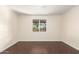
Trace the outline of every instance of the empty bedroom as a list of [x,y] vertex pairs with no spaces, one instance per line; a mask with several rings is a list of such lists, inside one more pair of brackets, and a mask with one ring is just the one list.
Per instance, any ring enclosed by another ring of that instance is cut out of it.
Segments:
[[0,54],[79,54],[79,6],[77,5],[7,5],[3,6],[0,6]]

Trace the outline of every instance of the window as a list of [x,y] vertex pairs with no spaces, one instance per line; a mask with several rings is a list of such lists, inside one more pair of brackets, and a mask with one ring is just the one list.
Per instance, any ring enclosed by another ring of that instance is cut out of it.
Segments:
[[46,20],[40,20],[40,31],[42,32],[46,31]]
[[33,32],[38,32],[39,30],[39,20],[33,20]]
[[44,20],[34,19],[33,22],[33,32],[45,32],[46,30],[46,20]]

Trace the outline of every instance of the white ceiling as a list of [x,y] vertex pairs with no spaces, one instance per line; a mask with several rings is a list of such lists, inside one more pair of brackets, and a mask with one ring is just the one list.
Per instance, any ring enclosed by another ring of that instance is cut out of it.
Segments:
[[11,5],[13,6],[9,6],[12,10],[17,12],[20,13],[28,14],[35,15],[40,15],[41,14],[43,15],[46,14],[44,15],[48,14],[46,15],[53,14],[62,14],[66,12],[72,8],[74,6],[70,5]]

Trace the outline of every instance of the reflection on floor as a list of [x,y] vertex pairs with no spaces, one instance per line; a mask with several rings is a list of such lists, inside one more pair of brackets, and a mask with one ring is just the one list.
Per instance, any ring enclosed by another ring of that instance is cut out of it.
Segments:
[[19,42],[5,50],[5,51],[2,52],[2,54],[75,54],[79,53],[79,51],[64,43],[59,41],[39,41],[41,42],[37,41],[30,41],[32,42],[28,41],[21,41]]

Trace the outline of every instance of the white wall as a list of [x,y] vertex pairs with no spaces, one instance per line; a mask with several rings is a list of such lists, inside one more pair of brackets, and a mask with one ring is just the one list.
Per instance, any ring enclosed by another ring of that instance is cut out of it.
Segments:
[[[19,22],[20,20],[19,25],[19,33],[18,31],[19,34],[18,39],[21,41],[60,41],[60,23],[61,17],[59,15],[47,16],[30,16],[24,15],[20,15],[19,18]],[[33,32],[32,30],[32,26],[33,22],[32,24],[33,19],[46,19],[47,21],[47,26],[46,24],[47,28],[47,31],[45,32]]]
[[[16,38],[12,38],[16,36],[16,32],[15,34],[16,30],[16,26],[17,24],[16,23],[17,19],[16,21],[17,17],[16,16],[18,15],[16,15],[6,6],[0,6],[0,52],[7,48],[13,44],[14,44],[16,40],[14,39]],[[13,40],[12,41],[12,39],[13,39]]]
[[11,11],[10,16],[11,14],[10,18],[10,22],[9,20],[10,24],[10,30],[12,37],[10,41],[8,43],[6,48],[10,47],[11,46],[17,42],[18,42],[18,37],[17,39],[18,33],[18,20],[19,22],[18,18],[18,14],[10,10]]
[[79,6],[75,6],[77,7],[72,8],[70,11],[63,15],[62,24],[62,31],[63,29],[62,34],[62,41],[66,43],[79,50]]

